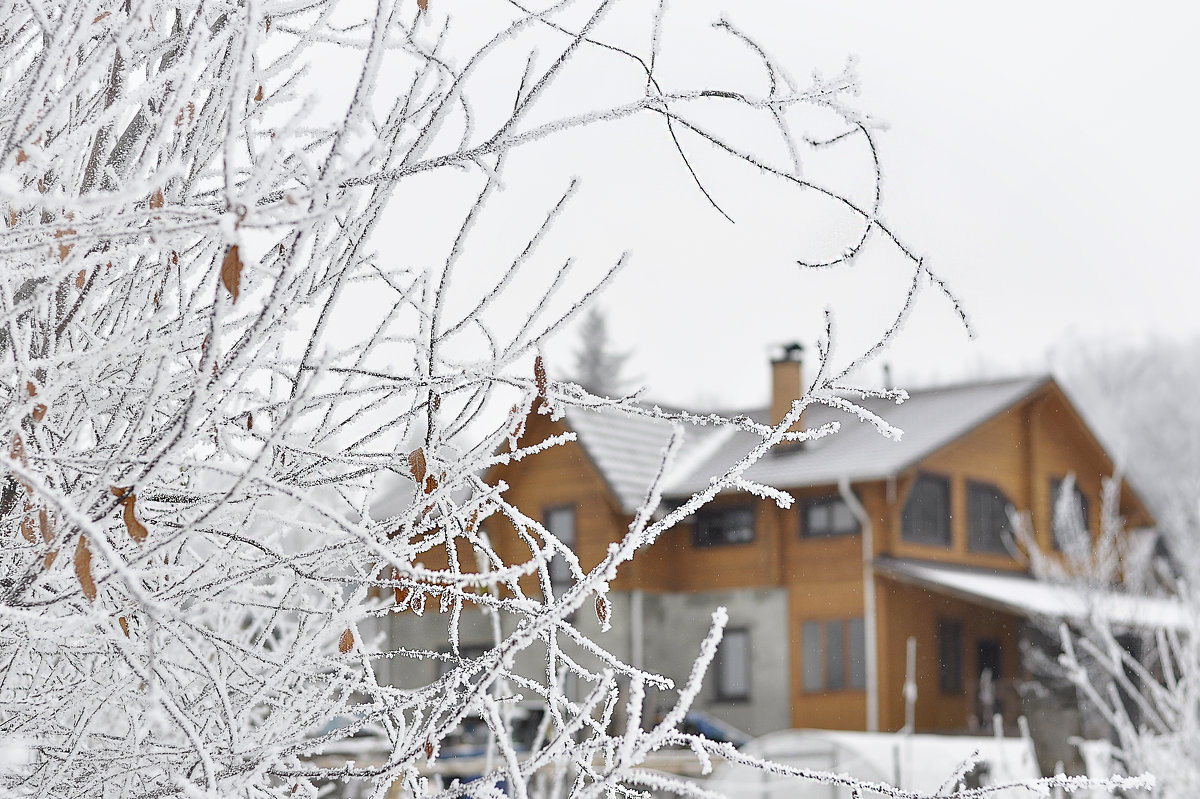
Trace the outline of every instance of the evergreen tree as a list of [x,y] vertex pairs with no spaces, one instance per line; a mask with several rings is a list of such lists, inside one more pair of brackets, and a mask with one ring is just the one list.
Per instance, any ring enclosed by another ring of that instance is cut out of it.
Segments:
[[630,356],[629,352],[618,352],[614,350],[608,331],[607,318],[598,307],[592,306],[581,323],[579,348],[575,351],[575,366],[573,380],[591,393],[612,396],[622,393],[627,382],[622,373],[624,365]]

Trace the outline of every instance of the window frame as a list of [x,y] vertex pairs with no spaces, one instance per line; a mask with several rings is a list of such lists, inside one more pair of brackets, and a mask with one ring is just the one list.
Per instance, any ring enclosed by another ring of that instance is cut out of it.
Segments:
[[[819,539],[838,538],[857,535],[861,533],[861,525],[851,506],[838,494],[827,494],[803,500],[800,505],[799,512],[799,538],[804,539]],[[824,507],[829,507],[830,517],[827,532],[814,532],[810,521],[809,515],[815,508]],[[845,508],[850,518],[852,525],[852,529],[837,529],[833,522],[833,508],[840,505]]]
[[[803,694],[844,693],[866,691],[866,661],[865,621],[862,616],[819,619],[806,619],[801,622],[800,646],[801,650],[801,690]],[[859,648],[863,655],[863,661],[860,669],[855,669],[853,656],[855,652],[854,637],[855,630],[860,634],[862,644]],[[810,659],[807,651],[808,633],[815,630],[818,653],[815,660]],[[829,644],[835,628],[840,642],[837,653]],[[830,679],[833,665],[838,665],[840,672],[836,679]],[[809,680],[814,674],[818,677],[819,687],[810,687]],[[815,672],[811,669],[815,663],[817,668]]]
[[[966,481],[967,503],[966,523],[967,529],[967,550],[976,553],[1011,555],[1012,553],[1004,538],[1004,534],[1013,535],[1007,512],[1008,507],[1016,507],[1008,496],[997,484],[979,480],[969,479]],[[998,531],[987,534],[986,539],[995,541],[995,547],[982,545],[985,536],[976,529],[975,497],[982,492],[986,492],[987,501],[998,499],[1003,502],[1002,518],[1004,523]]]
[[[752,677],[752,652],[750,629],[744,626],[726,628],[714,658],[714,693],[717,702],[745,702],[750,700]],[[726,691],[725,679],[730,668],[729,658],[733,655],[725,644],[740,637],[743,642],[743,648],[739,651],[743,659],[742,668],[745,679],[741,691]]]
[[[697,510],[692,525],[692,545],[696,548],[705,548],[742,545],[754,543],[757,539],[757,506],[752,500],[742,502],[717,505],[707,505]],[[703,537],[701,532],[702,526],[714,519],[727,514],[733,514],[740,512],[748,512],[750,517],[750,536],[743,540],[729,540]]]
[[[947,549],[953,546],[953,497],[954,483],[949,475],[921,471],[917,473],[909,489],[901,513],[901,538],[902,542]],[[941,518],[944,524],[944,535],[937,539],[916,537],[910,533],[910,525],[914,512],[910,512],[910,505],[921,482],[936,483],[945,488],[945,512]]]

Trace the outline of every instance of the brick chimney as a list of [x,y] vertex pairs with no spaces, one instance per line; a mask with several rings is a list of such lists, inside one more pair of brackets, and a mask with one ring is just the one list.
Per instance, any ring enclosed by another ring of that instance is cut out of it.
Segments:
[[[798,343],[791,343],[781,347],[777,355],[772,360],[770,422],[777,425],[791,409],[792,402],[802,396],[805,388],[802,365],[804,347]],[[795,431],[803,429],[803,417],[790,430]]]

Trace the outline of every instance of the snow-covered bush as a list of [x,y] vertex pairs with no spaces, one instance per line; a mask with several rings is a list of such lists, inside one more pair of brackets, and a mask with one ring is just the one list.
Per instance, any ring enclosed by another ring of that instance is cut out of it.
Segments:
[[[606,585],[638,549],[727,486],[789,499],[741,480],[745,467],[783,439],[807,402],[853,403],[834,391],[847,374],[824,359],[808,396],[775,428],[738,418],[669,416],[677,424],[733,424],[755,431],[762,442],[705,491],[661,518],[654,489],[626,536],[586,575],[573,561],[574,586],[548,601],[520,590],[523,574],[548,582],[547,562],[563,546],[480,477],[497,459],[524,457],[556,441],[505,451],[527,414],[600,404],[669,418],[626,399],[605,400],[549,378],[538,351],[596,289],[570,283],[571,264],[528,283],[575,190],[567,176],[541,207],[504,191],[511,157],[588,126],[650,118],[684,165],[698,146],[826,199],[859,221],[840,261],[854,256],[869,235],[896,241],[877,218],[877,184],[867,205],[802,178],[800,154],[872,136],[866,120],[844,101],[856,88],[851,70],[801,87],[727,22],[717,28],[765,66],[756,85],[669,89],[654,73],[663,9],[651,10],[642,56],[599,40],[596,28],[615,2],[561,2],[529,10],[519,2],[276,0],[8,0],[0,3],[0,370],[7,471],[0,492],[0,735],[6,752],[0,786],[5,797],[314,797],[318,782],[349,783],[378,797],[397,781],[413,796],[462,796],[417,774],[463,717],[476,713],[494,730],[495,769],[470,786],[473,797],[524,796],[532,773],[556,763],[574,796],[629,795],[630,790],[693,790],[636,768],[646,753],[667,745],[692,746],[700,759],[730,750],[676,730],[719,639],[724,616],[718,612],[676,708],[659,724],[642,729],[639,699],[646,685],[664,683],[580,640],[569,619],[583,607],[607,616]],[[418,690],[400,690],[375,679],[382,659],[447,657],[366,636],[378,617],[427,604],[446,612],[453,653],[458,617],[469,607],[517,619],[488,653],[455,659],[443,678]],[[696,109],[764,117],[787,145],[782,161],[708,131]],[[379,731],[390,751],[383,765],[321,764],[314,757],[368,727]],[[549,708],[533,751],[519,759],[508,745],[511,697],[518,693]],[[525,563],[502,562],[479,527],[500,513],[526,532],[532,555]],[[589,647],[606,665],[581,676],[581,698],[563,697],[561,637]],[[841,123],[832,144],[793,138],[788,115],[802,105]],[[607,104],[570,85],[599,62],[626,95]],[[536,642],[550,650],[543,680],[516,674],[514,656]],[[408,481],[408,494],[381,512],[377,485],[392,474]],[[907,249],[913,280],[896,325],[930,272]],[[521,240],[510,246],[475,234],[494,218]],[[430,552],[445,553],[447,569],[422,566]],[[619,703],[629,706],[624,729],[609,724]],[[700,177],[688,189],[712,198]]]
[[1200,792],[1200,765],[1194,755],[1200,748],[1200,605],[1192,589],[1196,575],[1178,572],[1178,567],[1193,561],[1188,557],[1171,565],[1161,558],[1155,530],[1128,530],[1120,514],[1120,478],[1103,481],[1099,529],[1094,533],[1087,528],[1069,475],[1055,500],[1054,533],[1060,552],[1042,552],[1030,534],[1027,520],[1017,519],[1016,531],[1030,557],[1032,570],[1040,578],[1064,586],[1065,596],[1076,604],[1066,621],[1046,620],[1047,631],[1059,650],[1031,652],[1034,669],[1052,680],[1063,677],[1079,698],[1090,735],[1105,734],[1111,746],[1105,751],[1110,763],[1125,773],[1153,773],[1156,778],[1156,797],[1191,797]]

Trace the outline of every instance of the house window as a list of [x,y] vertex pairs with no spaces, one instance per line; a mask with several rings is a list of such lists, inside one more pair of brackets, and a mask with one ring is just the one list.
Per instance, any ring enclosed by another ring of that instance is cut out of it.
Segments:
[[1064,478],[1052,478],[1051,483],[1051,515],[1052,541],[1055,549],[1062,551],[1062,536],[1067,526],[1072,524],[1081,525],[1075,529],[1089,530],[1089,506],[1087,498],[1072,478],[1071,483],[1073,490],[1072,515],[1064,518],[1060,516],[1060,501],[1063,489],[1068,481]]
[[[544,523],[547,531],[559,540],[567,548],[574,550],[576,545],[576,533],[575,529],[576,513],[574,506],[561,506],[546,509],[544,513]],[[565,557],[557,551],[549,563],[549,575],[552,585],[557,591],[568,586],[573,582],[570,567]]]
[[716,693],[718,701],[741,701],[749,698],[750,656],[749,631],[744,628],[726,629],[716,654],[715,661]]
[[802,507],[801,537],[828,537],[855,534],[859,532],[858,522],[847,503],[839,496],[831,496],[811,500]]
[[939,661],[939,686],[942,693],[949,694],[962,694],[964,687],[963,664],[963,627],[961,622],[956,620],[940,620],[937,627],[937,641]]
[[698,547],[745,543],[753,541],[755,536],[755,512],[753,504],[707,507],[697,511],[693,531],[693,544]]
[[803,690],[807,692],[861,690],[865,688],[865,641],[863,620],[859,618],[843,620],[807,621],[802,624],[801,639],[803,661],[802,674]]
[[997,553],[1003,554],[1009,552],[1006,542],[1012,530],[1009,523],[1008,508],[1012,504],[999,488],[990,484],[971,481],[967,485],[968,548],[973,551]]
[[915,480],[902,513],[902,536],[904,540],[919,543],[946,546],[950,545],[950,483],[947,478],[921,473]]

